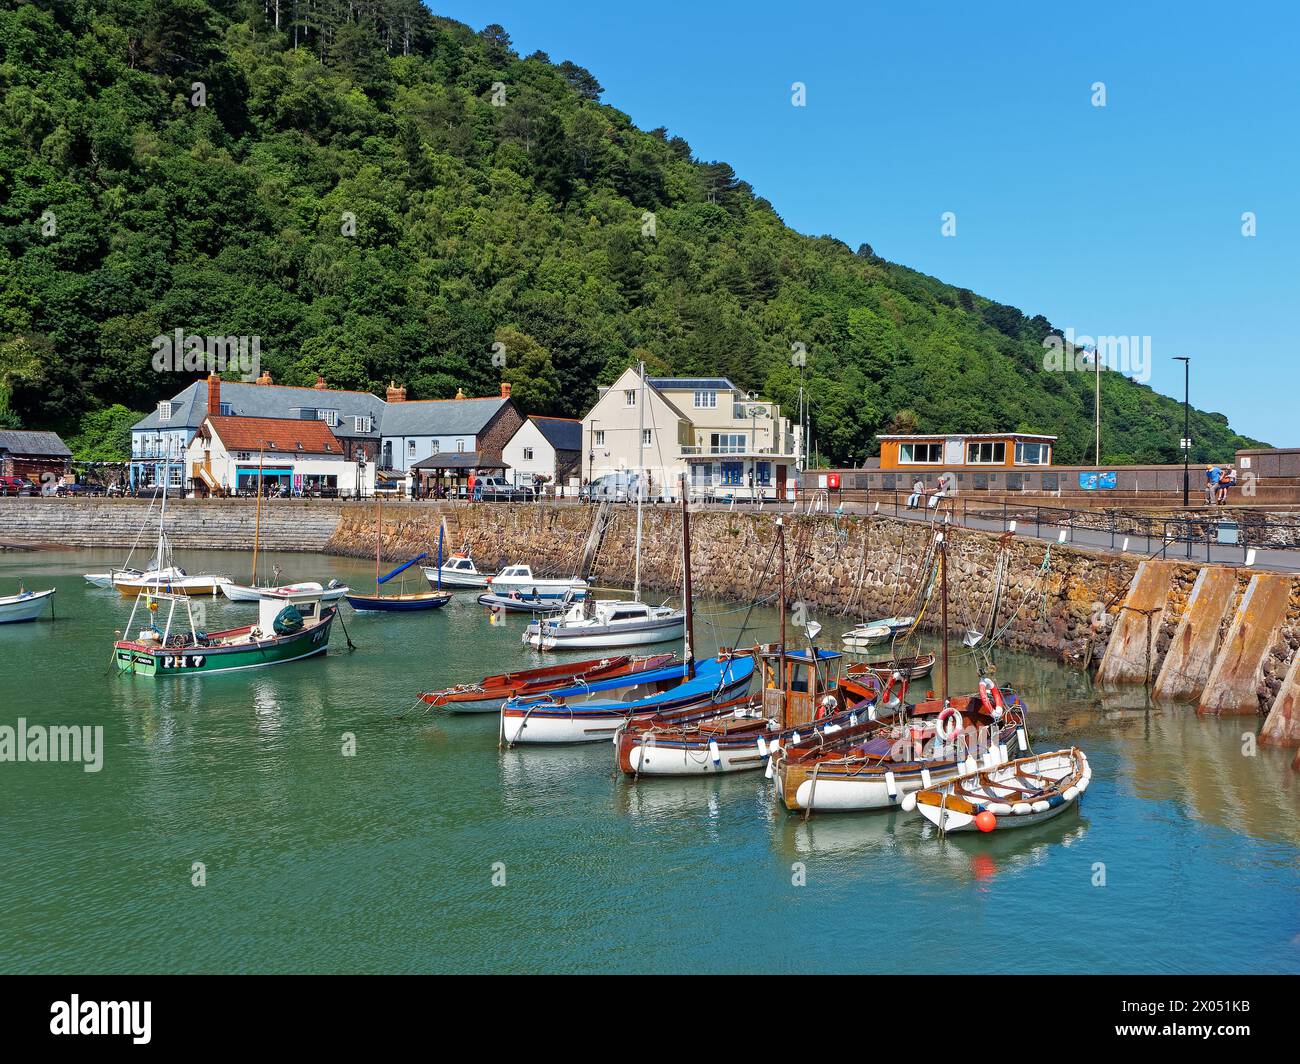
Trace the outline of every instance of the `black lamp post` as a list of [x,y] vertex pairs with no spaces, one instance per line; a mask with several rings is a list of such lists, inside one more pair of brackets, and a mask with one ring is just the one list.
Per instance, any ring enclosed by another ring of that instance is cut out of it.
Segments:
[[1189,507],[1189,491],[1190,487],[1189,470],[1190,451],[1191,441],[1189,435],[1189,370],[1190,358],[1186,356],[1175,356],[1174,360],[1183,361],[1185,370],[1184,425],[1184,432],[1181,442],[1184,454],[1183,503],[1184,508]]

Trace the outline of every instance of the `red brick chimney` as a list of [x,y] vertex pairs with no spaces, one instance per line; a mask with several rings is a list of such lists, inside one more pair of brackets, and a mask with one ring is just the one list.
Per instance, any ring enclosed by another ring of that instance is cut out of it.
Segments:
[[208,415],[217,416],[221,414],[220,401],[221,378],[215,372],[211,372],[207,380]]
[[327,390],[327,383],[325,379],[322,375],[318,374],[317,379],[313,387],[318,390]]
[[463,388],[458,387],[458,390],[454,398],[457,400],[462,400],[466,398],[463,392]]
[[404,402],[406,398],[406,390],[405,386],[397,387],[391,379],[386,394],[386,401],[390,403],[395,403]]
[[509,399],[511,395],[511,383],[502,381],[500,386],[502,399]]
[[263,370],[262,375],[256,379],[255,384],[265,386],[273,385],[273,380],[269,370]]

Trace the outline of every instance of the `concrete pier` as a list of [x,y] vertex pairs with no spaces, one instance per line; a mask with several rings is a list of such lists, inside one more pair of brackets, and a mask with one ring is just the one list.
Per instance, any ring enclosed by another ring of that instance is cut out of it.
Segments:
[[1238,584],[1236,570],[1220,567],[1208,567],[1200,570],[1159,672],[1153,694],[1157,699],[1192,702],[1198,700],[1211,674],[1218,653],[1224,621],[1232,606]]
[[1139,564],[1116,622],[1099,669],[1097,680],[1103,685],[1146,684],[1152,679],[1156,664],[1156,642],[1168,601],[1176,564],[1171,562],[1146,559]]
[[[1287,747],[1300,747],[1300,653],[1296,653],[1293,658],[1259,736],[1259,744]],[[1300,753],[1296,760],[1300,764]]]
[[1254,575],[1235,613],[1233,621],[1200,700],[1198,712],[1217,714],[1257,714],[1260,709],[1259,687],[1263,677],[1264,664],[1284,622],[1290,594],[1290,579],[1282,574],[1259,573]]

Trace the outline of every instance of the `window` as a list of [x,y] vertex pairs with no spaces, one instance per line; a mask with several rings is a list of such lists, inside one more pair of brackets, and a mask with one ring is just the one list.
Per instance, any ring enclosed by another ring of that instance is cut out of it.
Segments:
[[642,432],[642,447],[648,447],[652,446],[652,429],[644,429]]
[[746,433],[712,433],[710,437],[710,453],[719,454],[735,454],[744,453],[746,446]]
[[967,464],[1005,464],[1005,441],[981,441],[968,443],[966,460]]
[[158,404],[158,416],[160,421],[165,422],[170,421],[172,413],[172,403],[169,401],[160,401]]
[[431,454],[437,455],[440,451],[440,442],[437,440],[433,440],[431,446]]
[[938,442],[930,443],[904,443],[899,445],[899,463],[904,465],[911,464],[940,464],[942,460],[942,444]]
[[624,393],[626,407],[636,407],[636,390],[625,390]]
[[593,432],[594,440],[594,446],[599,447],[603,447],[605,444],[605,430],[596,430]]
[[331,427],[336,427],[339,422],[339,411],[331,409],[319,409],[317,412],[317,418],[323,421]]
[[1045,465],[1050,464],[1050,445],[1043,443],[1018,441],[1015,446],[1015,463],[1023,465],[1032,464],[1038,464]]
[[233,406],[227,402],[221,402],[219,405],[219,412],[221,416],[233,416]]
[[373,418],[369,416],[353,416],[354,431],[358,433],[373,431]]
[[742,484],[743,467],[743,463],[739,462],[724,462],[720,464],[721,474],[721,484],[731,486],[738,486]]
[[407,449],[408,457],[413,458],[416,454],[416,440],[409,440],[407,444]]
[[772,483],[772,464],[768,462],[758,462],[756,466],[757,473],[756,480],[759,485],[768,486]]
[[698,409],[714,409],[717,405],[717,394],[715,391],[703,390],[698,390],[694,392],[694,407]]
[[523,460],[531,462],[534,457],[534,452],[533,448],[523,448]]
[[466,448],[465,446],[465,442],[462,438],[456,441],[456,449],[458,453],[464,453]]

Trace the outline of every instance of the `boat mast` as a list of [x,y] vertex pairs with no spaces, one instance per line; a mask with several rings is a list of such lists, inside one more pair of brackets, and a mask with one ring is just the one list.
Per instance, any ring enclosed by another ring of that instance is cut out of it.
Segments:
[[693,616],[689,514],[686,476],[682,475],[680,483],[682,503],[683,537],[683,555],[684,559],[683,578],[683,586],[685,605],[685,635],[684,656],[687,669],[687,679],[693,679],[695,675],[693,625]]
[[949,645],[948,622],[948,576],[946,560],[946,532],[940,531],[939,536],[941,576],[941,615],[942,637],[942,686],[941,691],[943,703],[946,707],[949,699]]
[[253,548],[252,575],[252,585],[256,588],[257,580],[257,567],[260,538],[260,512],[263,490],[264,449],[259,451],[259,466],[257,486],[257,496],[255,512],[255,534]]
[[376,598],[382,597],[382,589],[380,579],[380,558],[382,535],[382,498],[377,492],[376,497],[376,559],[375,564]]
[[643,359],[639,364],[640,388],[640,395],[638,399],[637,484],[636,537],[636,549],[634,577],[634,601],[640,601],[641,577],[642,525],[642,503],[644,491],[644,416],[645,394],[645,364]]
[[781,727],[789,727],[789,686],[787,674],[786,645],[787,634],[786,627],[786,562],[783,518],[777,517],[776,522],[779,556],[779,595],[780,629],[779,666],[778,678],[782,694],[781,707]]

